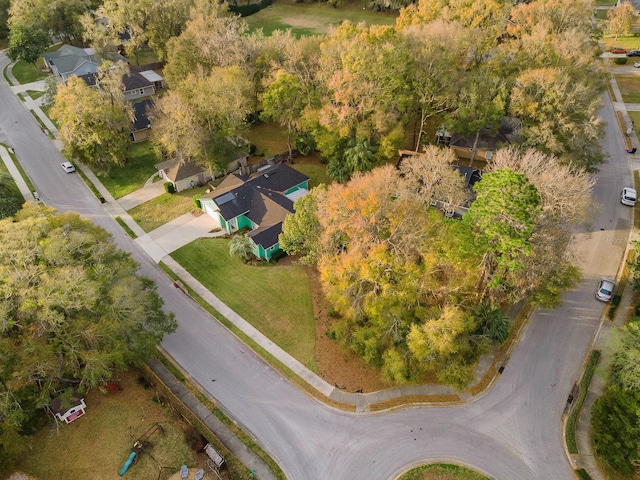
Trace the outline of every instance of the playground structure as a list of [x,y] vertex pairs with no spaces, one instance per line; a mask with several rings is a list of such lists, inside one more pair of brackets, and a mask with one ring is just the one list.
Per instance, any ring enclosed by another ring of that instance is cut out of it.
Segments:
[[[155,421],[148,430],[133,443],[132,450],[120,471],[118,472],[119,476],[124,476],[130,467],[136,462],[138,457],[144,450],[152,447],[153,445],[148,439],[156,432],[164,433],[162,426]],[[149,454],[152,458],[154,457]]]

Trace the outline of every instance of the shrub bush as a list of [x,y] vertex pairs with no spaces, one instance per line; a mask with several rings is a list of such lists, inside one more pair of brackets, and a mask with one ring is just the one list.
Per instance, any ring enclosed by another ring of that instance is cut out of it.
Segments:
[[615,58],[614,62],[616,63],[614,64],[622,65],[626,64],[628,59],[624,57],[618,57],[620,58]]
[[174,185],[170,182],[165,182],[164,184],[164,188],[166,193],[173,194],[175,193],[175,189]]
[[200,200],[199,199],[201,195],[202,194],[197,194],[192,197],[193,199],[194,204],[196,207],[197,208],[201,210],[202,209]]

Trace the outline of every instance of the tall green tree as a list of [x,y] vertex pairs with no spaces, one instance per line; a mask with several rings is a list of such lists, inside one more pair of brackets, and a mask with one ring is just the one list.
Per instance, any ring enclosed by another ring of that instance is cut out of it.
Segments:
[[58,87],[51,114],[60,124],[60,132],[67,154],[101,171],[108,172],[112,165],[124,165],[130,140],[129,135],[132,118],[131,106],[124,101],[122,85],[123,71],[117,68],[103,71],[100,75],[99,88],[88,87],[84,81],[78,77],[70,77],[65,84]]
[[46,50],[49,44],[49,36],[41,27],[33,27],[22,24],[13,25],[9,34],[7,54],[11,60],[15,61],[20,60],[24,61],[32,65],[36,69],[35,63],[39,59],[41,54]]
[[514,272],[522,273],[523,267],[522,258],[531,255],[532,249],[531,239],[536,219],[541,213],[539,192],[524,175],[508,169],[502,169],[483,175],[483,179],[474,186],[476,197],[463,221],[469,223],[475,234],[475,240],[484,253],[482,282],[480,286],[480,297],[485,299],[487,286],[490,290],[507,288],[508,277]]
[[167,58],[167,43],[170,39],[179,35],[182,31],[188,18],[190,1],[182,0],[106,0],[103,5],[102,11],[107,18],[110,26],[117,32],[129,34],[124,43],[125,50],[136,58],[135,62],[139,64],[139,51],[147,44],[154,50],[162,60]]
[[255,63],[252,62],[256,57],[246,21],[235,15],[231,15],[223,5],[205,0],[195,0],[190,10],[190,16],[180,36],[172,37],[167,43],[167,62],[164,70],[164,74],[170,86],[180,84],[191,72],[202,71],[205,76],[215,67],[239,67],[244,73],[247,79],[254,79]]
[[601,156],[598,143],[602,133],[603,124],[597,113],[600,104],[602,84],[598,75],[577,74],[562,67],[543,67],[523,71],[516,79],[510,94],[510,113],[521,120],[522,126],[520,133],[523,144],[556,156],[565,161],[588,167],[600,162]]
[[191,74],[181,83],[179,89],[174,89],[162,98],[155,101],[155,107],[152,115],[154,122],[153,139],[162,154],[183,161],[191,159],[213,171],[224,172],[233,155],[244,147],[243,136],[247,127],[247,119],[252,110],[253,92],[253,84],[244,74],[240,67],[214,67],[208,72],[201,70]]
[[301,255],[300,262],[305,265],[313,265],[317,262],[320,252],[320,243],[319,239],[321,231],[320,222],[318,216],[318,203],[323,201],[323,198],[326,193],[326,186],[322,185],[313,189],[306,195],[298,199],[294,203],[294,213],[286,217],[283,223],[282,232],[279,237],[279,247],[290,255]]
[[172,315],[165,312],[153,281],[137,275],[137,266],[127,253],[117,250],[104,230],[72,213],[59,213],[52,209],[29,203],[13,218],[0,221],[0,233],[4,240],[0,246],[0,377],[0,457],[7,459],[18,452],[12,451],[14,440],[24,434],[33,414],[49,404],[58,391],[74,386],[82,391],[99,386],[132,363],[139,364],[148,360],[165,334],[174,331],[177,325]]
[[60,38],[66,43],[80,43],[82,35],[82,27],[80,21],[80,16],[88,11],[89,5],[88,0],[12,0],[9,12],[9,24],[12,30],[16,25],[23,25],[35,29],[41,29],[56,38]]
[[298,78],[281,70],[276,73],[275,79],[269,83],[266,89],[262,95],[262,109],[261,118],[275,120],[282,126],[286,128],[287,136],[287,144],[290,161],[292,158],[291,136],[299,122],[301,114],[306,105],[305,102],[306,97],[302,86]]

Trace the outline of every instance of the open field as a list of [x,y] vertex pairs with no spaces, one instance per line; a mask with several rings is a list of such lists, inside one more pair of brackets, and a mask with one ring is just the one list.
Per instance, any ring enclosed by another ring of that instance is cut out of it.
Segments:
[[343,7],[333,8],[325,2],[303,3],[290,3],[276,0],[271,7],[266,8],[255,14],[245,18],[251,29],[255,30],[262,28],[264,33],[269,35],[274,31],[291,29],[293,34],[298,37],[307,35],[326,34],[331,26],[336,26],[347,20],[353,23],[395,25],[396,14],[387,13],[379,13],[366,8],[366,2],[361,0],[347,2]]

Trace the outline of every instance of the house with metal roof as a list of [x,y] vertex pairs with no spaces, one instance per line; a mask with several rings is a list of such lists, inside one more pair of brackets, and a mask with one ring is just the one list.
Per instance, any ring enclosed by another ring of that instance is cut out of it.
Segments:
[[199,198],[203,211],[216,220],[229,235],[243,228],[248,228],[247,237],[251,240],[253,253],[258,258],[268,260],[279,250],[279,235],[282,231],[282,223],[288,215],[294,212],[293,205],[294,201],[307,193],[309,189],[309,177],[283,163],[279,163],[261,170],[249,176],[236,173],[228,175],[217,188]]

